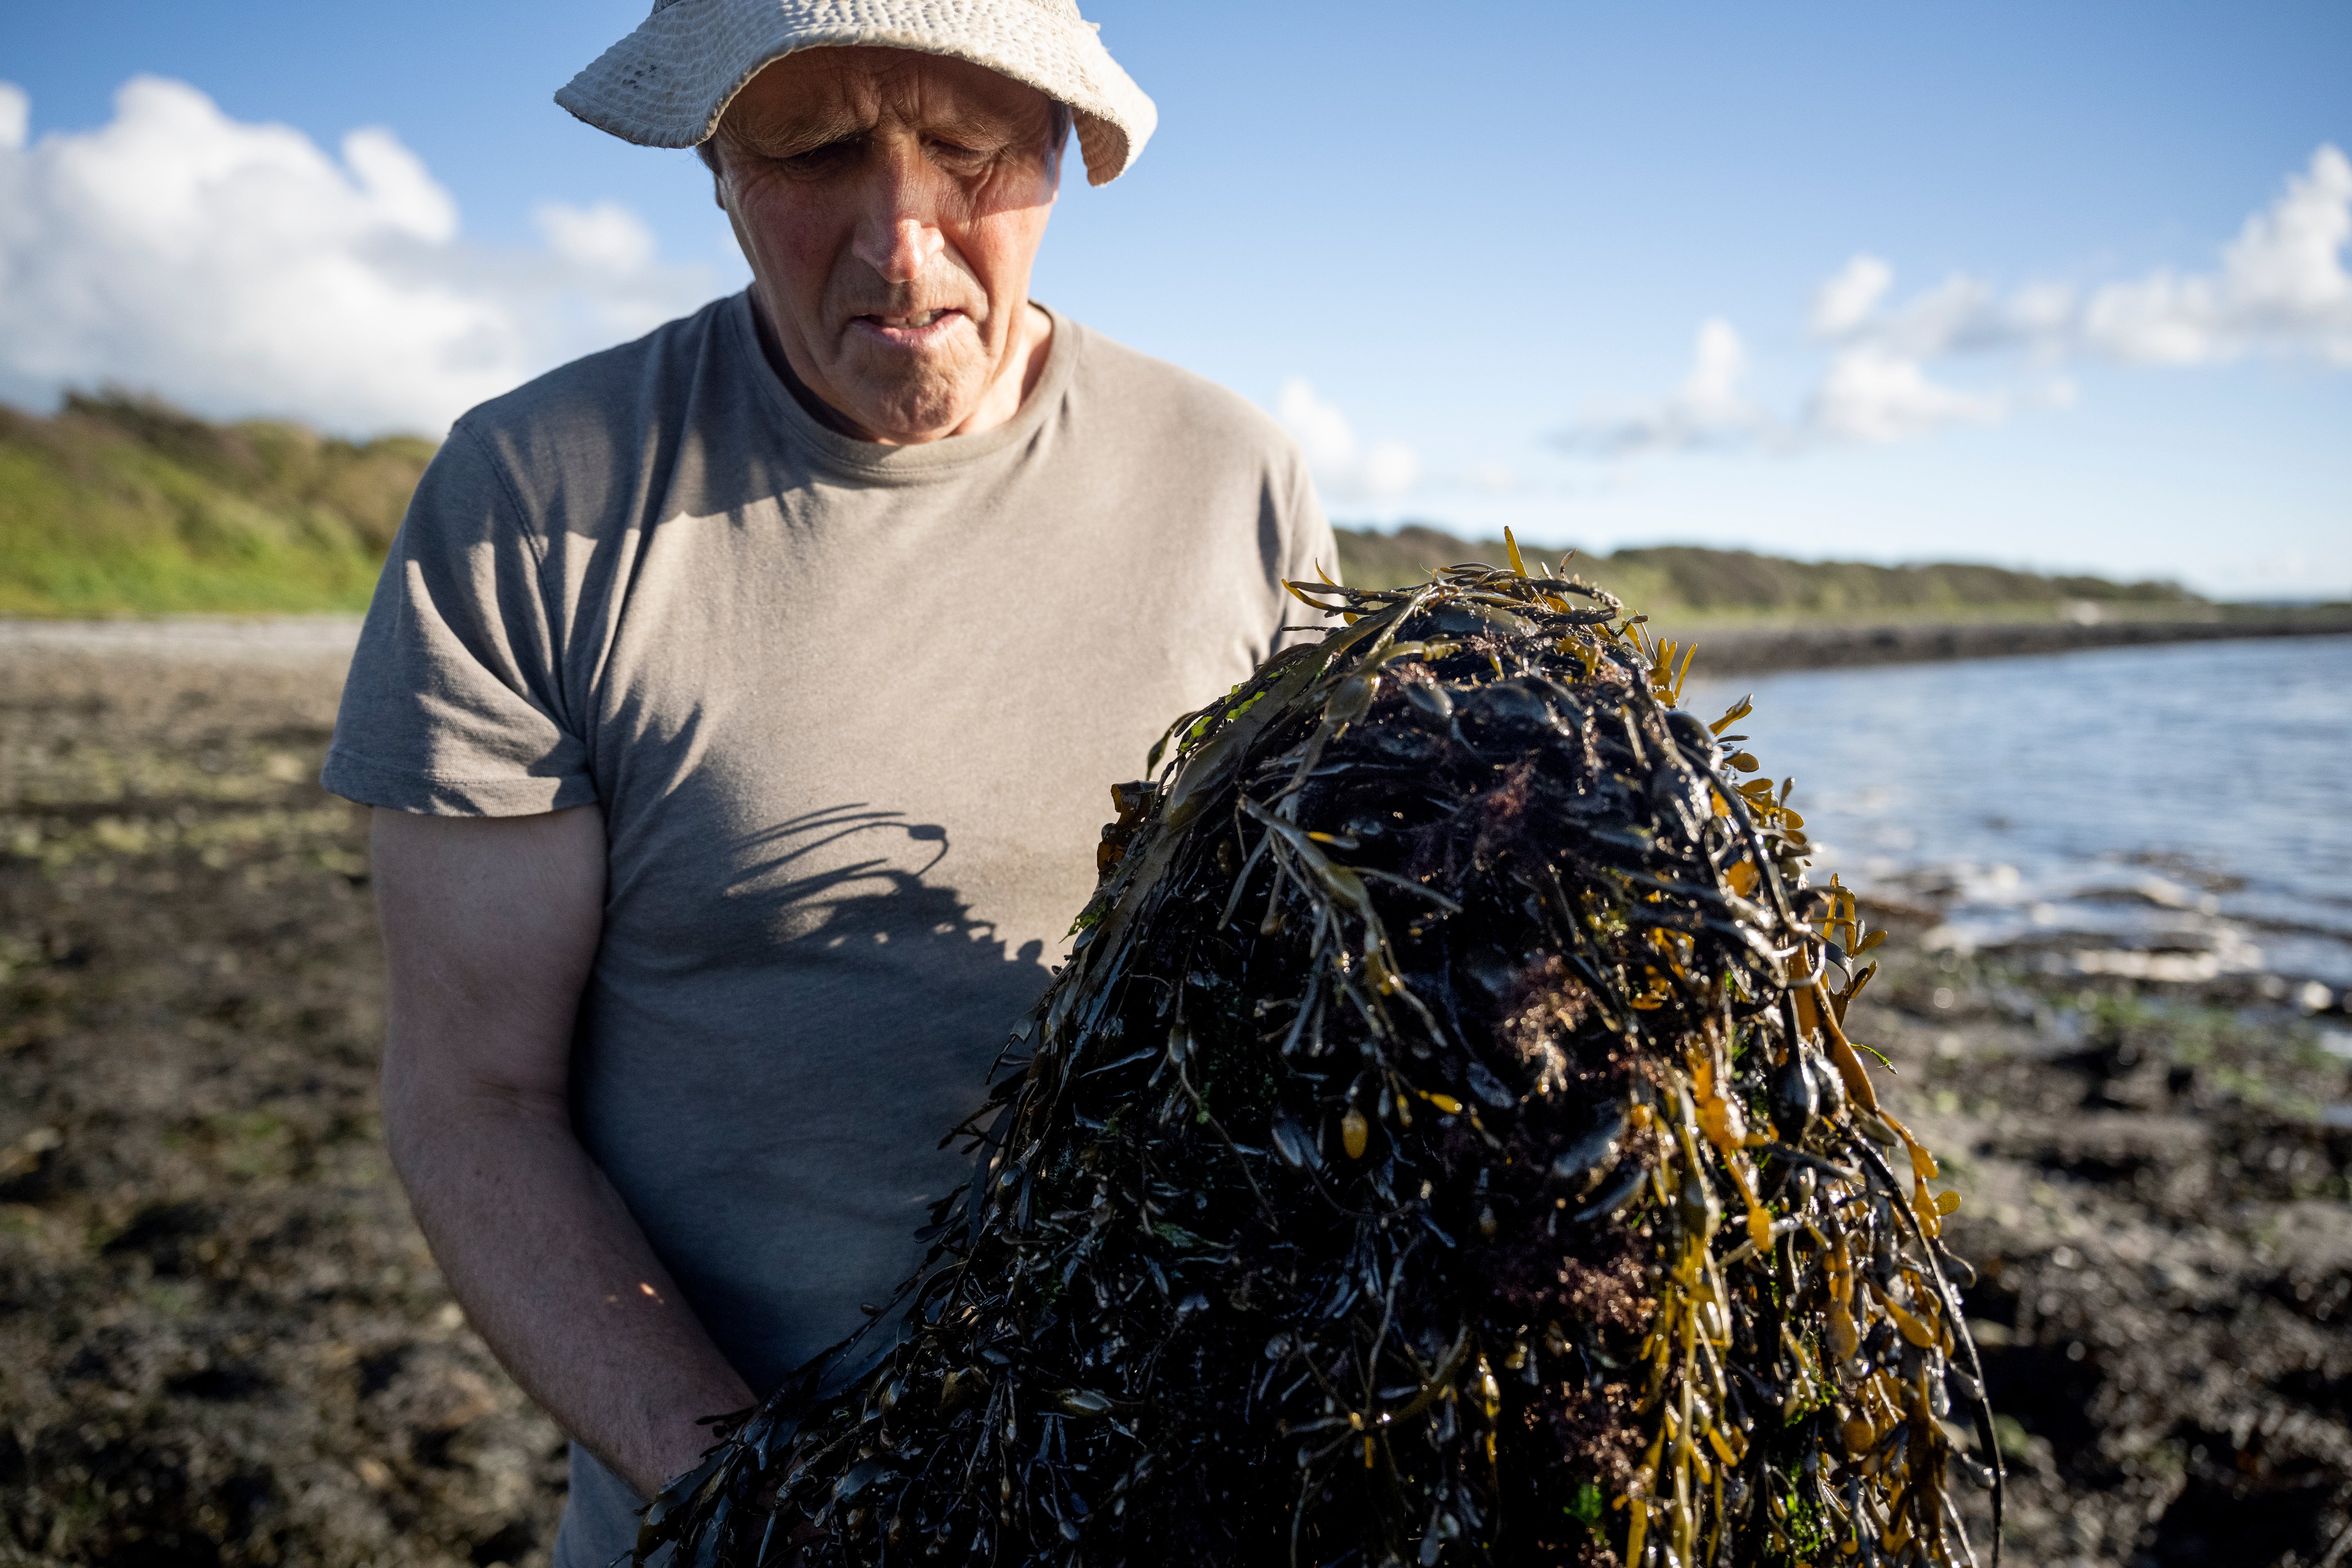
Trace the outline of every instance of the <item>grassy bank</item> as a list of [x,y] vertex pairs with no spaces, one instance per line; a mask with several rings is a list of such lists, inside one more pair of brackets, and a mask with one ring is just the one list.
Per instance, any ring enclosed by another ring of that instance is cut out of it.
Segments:
[[[2169,582],[2121,584],[2093,576],[2047,576],[1979,564],[1949,563],[1894,566],[1846,562],[1802,562],[1740,551],[1664,545],[1576,556],[1570,569],[1654,617],[1680,626],[1697,621],[1916,621],[2025,620],[2082,616],[2089,605],[2102,616],[2167,616],[2204,608],[2204,601]],[[1507,555],[1501,541],[1465,541],[1429,526],[1409,525],[1389,533],[1339,528],[1339,574],[1350,584],[1388,587],[1421,581],[1431,567],[1469,561],[1503,562]]]
[[434,446],[407,437],[358,444],[325,437],[299,426],[261,421],[217,426],[142,399],[106,395],[71,397],[56,416],[43,418],[0,407],[0,616],[75,616],[200,613],[287,614],[363,608],[383,553]]
[[[410,437],[347,443],[286,422],[212,425],[145,399],[113,393],[71,396],[57,416],[41,417],[0,407],[0,616],[71,617],[200,614],[285,615],[362,609],[383,555],[434,445]],[[2088,604],[2105,618],[2184,617],[2214,612],[2175,584],[2035,574],[1962,563],[1899,566],[1796,561],[1746,552],[1666,545],[1577,557],[1573,569],[1662,621],[1678,626],[1711,622],[1951,622],[2080,618]],[[1338,570],[1349,584],[1389,587],[1420,580],[1433,565],[1505,558],[1500,542],[1469,542],[1416,524],[1388,533],[1341,528]]]

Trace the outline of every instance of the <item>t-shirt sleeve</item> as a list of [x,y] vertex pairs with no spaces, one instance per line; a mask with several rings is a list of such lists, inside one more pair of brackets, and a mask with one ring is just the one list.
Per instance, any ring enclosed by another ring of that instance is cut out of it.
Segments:
[[1288,551],[1282,575],[1285,580],[1316,581],[1318,570],[1336,580],[1340,576],[1337,543],[1304,459],[1294,449],[1289,460]]
[[587,804],[597,798],[583,737],[563,700],[558,620],[546,587],[543,558],[506,472],[488,445],[462,421],[427,468],[398,532],[363,624],[321,780],[325,789],[357,802],[424,815],[463,816],[520,816]]
[[1315,583],[1325,574],[1337,581],[1340,576],[1337,542],[1303,457],[1292,447],[1287,451],[1281,489],[1285,496],[1282,535],[1284,544],[1275,592],[1276,616],[1273,648],[1285,648],[1303,640],[1301,629],[1318,635],[1330,624],[1281,585],[1289,582]]

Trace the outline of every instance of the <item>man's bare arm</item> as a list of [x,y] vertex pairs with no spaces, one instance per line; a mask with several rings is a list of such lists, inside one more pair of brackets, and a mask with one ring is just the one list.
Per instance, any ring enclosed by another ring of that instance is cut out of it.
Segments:
[[634,1218],[573,1135],[566,1092],[574,1017],[601,938],[606,840],[597,807],[511,819],[436,818],[376,810],[371,843],[391,979],[383,1115],[394,1162],[437,1261],[472,1321],[502,1363],[565,1430],[645,1496],[695,1460],[710,1438],[696,1418],[746,1406],[753,1397],[682,1300]]

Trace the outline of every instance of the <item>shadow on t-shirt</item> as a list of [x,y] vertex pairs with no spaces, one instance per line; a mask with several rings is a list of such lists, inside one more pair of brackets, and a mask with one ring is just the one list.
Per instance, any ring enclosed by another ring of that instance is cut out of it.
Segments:
[[[776,1021],[786,1031],[833,1026],[893,1046],[888,1065],[875,1064],[904,1091],[947,1109],[979,1097],[981,1079],[1014,1026],[1052,979],[1040,940],[1010,951],[991,922],[974,917],[960,889],[939,879],[954,868],[953,848],[947,828],[861,802],[808,813],[747,837],[730,858],[736,871],[725,888],[732,918],[764,934],[785,1013]],[[946,1132],[955,1117],[929,1129],[930,1142]]]
[[[990,922],[974,919],[958,889],[926,880],[951,857],[949,831],[938,824],[908,822],[903,813],[852,803],[803,815],[747,837],[731,858],[738,870],[724,889],[739,917],[750,917],[782,942],[835,949],[911,942],[929,962],[947,963],[943,983],[962,975],[977,963],[982,971],[1009,964],[1013,973],[983,981],[992,989],[1020,996],[1006,1017],[1008,1023],[1040,993],[1052,975],[1043,963],[1044,943],[1034,939],[1009,953]],[[923,858],[911,868],[888,841],[898,836]]]
[[612,1003],[631,1012],[574,1060],[582,1131],[722,1350],[756,1387],[765,1387],[860,1324],[862,1305],[885,1302],[920,1260],[930,1206],[970,1176],[961,1142],[940,1143],[987,1100],[986,1079],[1018,1023],[1052,978],[1039,942],[1013,950],[944,878],[958,862],[947,830],[867,803],[812,811],[749,833],[711,832],[708,851],[651,872],[687,879],[725,868],[700,886],[701,928],[685,931],[641,904],[624,955],[636,986]]

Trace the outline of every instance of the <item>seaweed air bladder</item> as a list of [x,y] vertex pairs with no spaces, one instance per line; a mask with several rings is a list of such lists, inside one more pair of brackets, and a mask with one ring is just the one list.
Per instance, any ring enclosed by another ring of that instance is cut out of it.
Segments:
[[793,1377],[648,1510],[639,1551],[719,1563],[1458,1564],[1974,1563],[1954,1487],[2002,1485],[1980,1372],[1957,1297],[1934,1157],[1876,1100],[1868,1050],[1842,1027],[1877,942],[1842,888],[1808,888],[1802,821],[1730,729],[1747,703],[1710,724],[1675,706],[1690,658],[1588,584],[1530,572],[1512,542],[1508,566],[1454,565],[1403,591],[1292,585],[1336,624],[1168,731],[1144,783],[1118,785],[1073,956],[1016,1035],[989,1108],[962,1128],[980,1156],[973,1183],[937,1205],[928,1260],[886,1313]]

